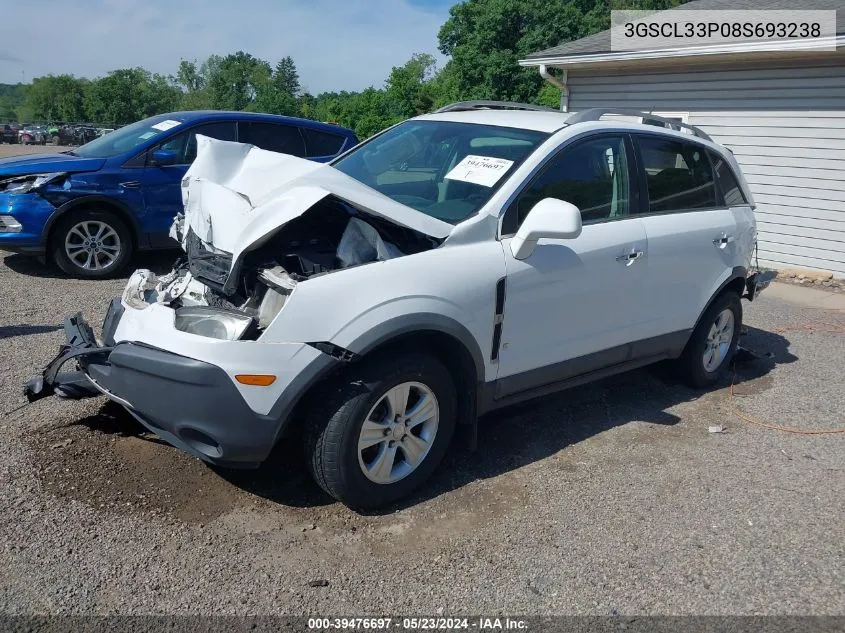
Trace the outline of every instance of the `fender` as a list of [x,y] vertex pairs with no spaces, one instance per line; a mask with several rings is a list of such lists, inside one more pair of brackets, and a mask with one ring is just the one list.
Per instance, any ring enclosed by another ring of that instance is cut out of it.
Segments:
[[707,309],[718,296],[730,285],[740,279],[743,281],[743,290],[747,276],[747,269],[743,266],[736,266],[712,293],[707,301],[699,311],[699,315],[691,332],[695,330]]
[[[485,369],[481,351],[471,333],[461,324],[453,319],[437,313],[415,313],[398,316],[381,323],[357,339],[351,346],[342,349],[346,352],[353,352],[358,357],[411,333],[422,331],[435,331],[451,336],[464,346],[472,358],[476,370],[477,380],[482,383]],[[295,377],[291,385],[292,393],[297,394],[292,398],[280,397],[268,414],[269,418],[280,421],[276,432],[276,441],[288,431],[294,422],[292,414],[299,404],[315,385],[327,378],[336,370],[344,365],[343,361],[324,352]],[[469,445],[473,447],[476,429],[475,399],[468,399],[464,406],[468,409],[460,418],[468,428]]]
[[398,339],[405,335],[421,331],[434,331],[449,335],[463,345],[473,359],[478,380],[484,381],[486,374],[484,357],[476,340],[468,329],[456,320],[452,318],[441,314],[428,312],[419,312],[395,316],[379,323],[364,333],[345,347],[356,354],[362,356],[382,345]]
[[57,208],[45,223],[41,238],[42,243],[46,244],[49,235],[57,220],[68,212],[80,206],[101,203],[106,206],[117,211],[121,219],[125,221],[132,234],[136,247],[140,247],[141,232],[139,222],[130,208],[125,204],[109,196],[98,194],[87,194],[66,202]]

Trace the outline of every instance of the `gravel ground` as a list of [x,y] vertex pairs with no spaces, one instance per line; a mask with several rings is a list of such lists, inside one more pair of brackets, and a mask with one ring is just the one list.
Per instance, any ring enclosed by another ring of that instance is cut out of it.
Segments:
[[74,148],[70,146],[32,145],[8,144],[0,144],[0,158],[21,155],[51,153],[67,151]]
[[[746,309],[747,345],[765,357],[738,365],[733,401],[727,384],[702,394],[676,385],[666,367],[636,371],[484,418],[476,454],[455,446],[431,483],[410,502],[375,515],[358,515],[324,497],[309,480],[291,447],[261,471],[236,474],[216,471],[141,432],[120,410],[97,399],[71,403],[50,399],[22,408],[21,384],[54,355],[62,339],[58,324],[64,315],[80,310],[95,324],[124,281],[87,282],[64,279],[22,257],[0,254],[0,343],[5,361],[0,372],[0,612],[8,614],[303,614],[330,615],[519,613],[524,614],[844,614],[845,435],[796,435],[754,426],[733,415],[734,407],[763,422],[807,428],[845,427],[845,382],[842,375],[845,314],[800,308],[764,296]],[[138,264],[166,270],[167,258],[142,259]],[[710,425],[726,426],[726,433],[708,434]]]

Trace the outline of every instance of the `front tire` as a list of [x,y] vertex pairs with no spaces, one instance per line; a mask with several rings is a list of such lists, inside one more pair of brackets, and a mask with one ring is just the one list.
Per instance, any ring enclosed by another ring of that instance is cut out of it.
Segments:
[[678,361],[678,367],[685,383],[696,388],[702,388],[714,385],[729,365],[736,351],[742,324],[742,307],[740,297],[734,292],[728,291],[717,297],[704,313],[692,334],[682,355]]
[[313,478],[324,491],[351,508],[361,510],[382,506],[408,495],[428,478],[443,459],[454,431],[457,410],[455,386],[448,370],[435,359],[423,353],[401,353],[382,355],[352,367],[343,375],[325,386],[310,401],[312,407],[305,420],[304,445],[306,461]]
[[59,220],[52,234],[50,244],[50,253],[53,261],[63,272],[75,278],[92,279],[108,278],[117,274],[129,263],[133,250],[132,236],[125,223],[113,212],[96,210],[85,210],[78,212],[72,212]]

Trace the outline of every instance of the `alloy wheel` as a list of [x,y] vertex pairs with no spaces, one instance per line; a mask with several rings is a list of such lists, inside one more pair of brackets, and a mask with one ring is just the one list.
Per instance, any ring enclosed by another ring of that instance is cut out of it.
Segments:
[[417,469],[423,462],[432,448],[438,428],[439,418],[439,404],[433,391],[427,386],[418,382],[405,382],[391,388],[382,395],[366,416],[358,440],[358,462],[363,473],[369,480],[379,484],[392,484],[406,477]]
[[77,223],[66,234],[64,246],[66,255],[72,263],[80,268],[88,270],[102,270],[113,265],[120,255],[122,246],[120,238],[117,232],[105,222],[94,220],[88,220]]
[[726,308],[718,314],[709,331],[705,343],[705,349],[702,357],[702,361],[705,371],[712,373],[720,367],[729,351],[733,340],[735,323],[733,311]]

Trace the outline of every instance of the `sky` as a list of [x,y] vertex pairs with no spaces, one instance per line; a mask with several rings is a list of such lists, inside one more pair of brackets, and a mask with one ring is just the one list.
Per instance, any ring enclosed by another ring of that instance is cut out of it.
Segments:
[[180,59],[204,61],[210,54],[225,54],[242,50],[274,64],[282,57],[290,55],[297,65],[302,86],[314,94],[325,91],[358,90],[374,85],[380,88],[393,66],[404,64],[414,52],[430,52],[443,62],[437,48],[437,34],[454,0],[28,0],[7,3],[0,26],[0,83],[15,83],[52,73],[94,78],[118,68],[141,66],[153,72],[176,75]]

